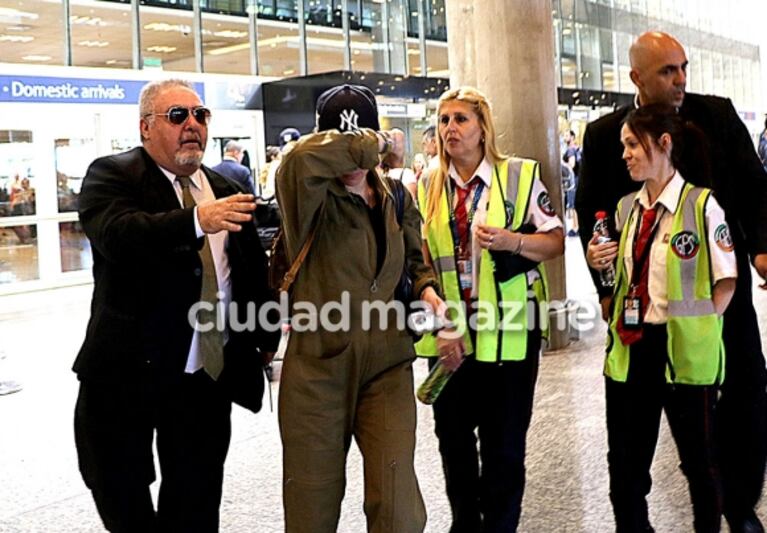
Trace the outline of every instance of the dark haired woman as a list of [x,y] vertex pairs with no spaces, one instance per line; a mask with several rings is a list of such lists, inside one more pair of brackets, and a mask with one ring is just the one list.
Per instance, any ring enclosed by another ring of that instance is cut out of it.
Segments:
[[679,173],[679,155],[686,139],[694,138],[692,127],[683,123],[673,107],[662,105],[642,106],[628,115],[620,132],[624,158],[632,179],[644,183],[639,191],[620,199],[615,224],[621,234],[619,243],[597,244],[596,235],[588,246],[587,259],[592,268],[603,270],[617,258],[615,288],[611,308],[605,368],[610,494],[618,532],[650,531],[646,498],[651,486],[650,469],[658,437],[661,411],[665,410],[688,482],[694,511],[694,527],[697,532],[719,532],[722,511],[721,482],[715,458],[713,421],[718,386],[724,378],[724,350],[721,338],[722,315],[733,295],[737,271],[733,246],[723,212],[709,189],[691,186]]

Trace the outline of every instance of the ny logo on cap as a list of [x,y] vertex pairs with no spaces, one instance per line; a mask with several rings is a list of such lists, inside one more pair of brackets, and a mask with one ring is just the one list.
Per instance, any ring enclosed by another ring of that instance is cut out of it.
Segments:
[[359,115],[352,109],[346,109],[340,112],[340,120],[341,120],[339,129],[342,131],[351,131],[359,129],[358,125],[358,121]]

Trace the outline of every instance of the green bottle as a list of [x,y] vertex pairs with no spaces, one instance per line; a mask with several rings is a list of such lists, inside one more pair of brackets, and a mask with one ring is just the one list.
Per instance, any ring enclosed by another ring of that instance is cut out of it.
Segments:
[[417,391],[417,398],[423,403],[429,405],[433,404],[437,399],[454,372],[443,365],[439,359],[431,370],[427,377],[419,387]]

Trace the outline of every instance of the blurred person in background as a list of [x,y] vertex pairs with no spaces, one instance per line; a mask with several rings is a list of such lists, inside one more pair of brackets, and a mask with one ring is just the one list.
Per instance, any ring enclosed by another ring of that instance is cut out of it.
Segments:
[[250,169],[242,164],[244,153],[244,149],[241,143],[234,140],[229,140],[226,144],[224,150],[224,154],[222,162],[212,168],[212,170],[240,184],[247,193],[255,195],[254,184]]

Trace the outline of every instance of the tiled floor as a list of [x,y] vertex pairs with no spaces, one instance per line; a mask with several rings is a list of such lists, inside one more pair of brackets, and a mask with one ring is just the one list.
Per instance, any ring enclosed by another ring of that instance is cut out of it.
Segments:
[[[23,391],[0,398],[0,532],[86,533],[103,531],[89,494],[79,477],[72,435],[72,412],[78,382],[69,369],[84,334],[91,287],[79,287],[0,298],[0,348],[6,357],[0,360],[0,378],[22,381]],[[538,383],[533,421],[528,440],[527,483],[520,532],[612,532],[612,516],[607,493],[606,443],[601,369],[604,329],[601,325],[564,350],[544,356]],[[221,532],[227,533],[282,532],[280,489],[281,454],[276,415],[267,408],[257,416],[236,408],[233,417],[233,437],[226,470]],[[653,471],[654,488],[650,498],[652,520],[658,532],[692,531],[689,499],[674,446],[664,425]],[[427,532],[446,532],[450,521],[430,409],[419,404],[417,468],[429,516]],[[339,532],[363,533],[361,458],[354,446],[348,460],[348,487]],[[594,298],[576,242],[568,238],[568,297],[593,304]],[[757,290],[756,299],[763,333],[767,327],[767,294]],[[416,378],[420,381],[426,374],[424,362],[416,363]],[[759,514],[767,518],[767,506],[763,501]]]

